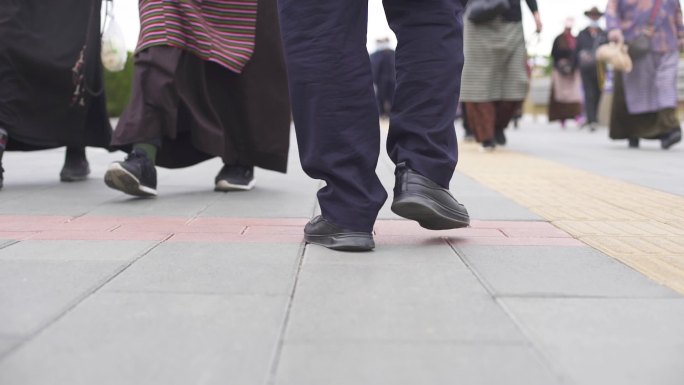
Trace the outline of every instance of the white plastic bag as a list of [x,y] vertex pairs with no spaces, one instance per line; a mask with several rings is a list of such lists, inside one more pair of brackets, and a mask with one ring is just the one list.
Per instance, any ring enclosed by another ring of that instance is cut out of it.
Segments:
[[123,71],[127,60],[127,52],[124,35],[119,25],[114,17],[110,15],[110,19],[107,27],[102,36],[101,59],[104,67],[111,72]]

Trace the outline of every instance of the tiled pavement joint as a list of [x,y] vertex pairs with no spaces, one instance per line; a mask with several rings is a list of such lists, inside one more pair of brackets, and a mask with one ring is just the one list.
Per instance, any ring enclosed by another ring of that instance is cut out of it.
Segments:
[[495,303],[503,310],[506,315],[515,325],[522,334],[539,361],[547,371],[549,375],[553,377],[562,384],[571,384],[569,379],[559,374],[561,372],[559,367],[550,360],[551,355],[544,351],[543,347],[536,339],[531,331],[525,326],[496,294],[495,291],[487,281],[471,264],[463,251],[456,245],[447,239],[446,243],[460,260],[469,270],[482,286]]
[[[58,314],[27,336],[24,340],[5,352],[0,354],[0,362],[27,343],[39,335],[53,324],[57,322],[68,314],[84,301],[93,295],[114,279],[125,271],[138,261],[143,258],[172,237],[170,234],[168,237],[156,243],[143,252],[137,257],[122,265],[109,276],[105,278],[98,283],[90,290],[77,297]],[[14,243],[19,243],[18,241]]]
[[292,309],[302,268],[307,247],[306,243],[302,242],[298,253],[299,257],[295,274],[285,313],[276,346],[274,350],[266,383],[268,385],[275,385],[277,380],[277,376],[283,350],[285,343],[286,335],[289,324]]

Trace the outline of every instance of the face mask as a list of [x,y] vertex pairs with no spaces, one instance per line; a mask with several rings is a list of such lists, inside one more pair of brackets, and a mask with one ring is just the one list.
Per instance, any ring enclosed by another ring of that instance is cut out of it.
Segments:
[[595,20],[591,20],[589,24],[590,27],[595,28],[599,28],[600,26],[599,27],[599,22]]

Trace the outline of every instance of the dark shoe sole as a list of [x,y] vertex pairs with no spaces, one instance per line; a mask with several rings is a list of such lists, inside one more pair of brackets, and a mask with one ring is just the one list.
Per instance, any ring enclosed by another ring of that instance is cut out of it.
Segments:
[[89,173],[88,173],[84,175],[66,175],[60,174],[60,181],[63,182],[76,182],[83,181],[88,179]]
[[256,182],[254,178],[249,184],[245,185],[231,183],[226,180],[219,180],[215,185],[215,191],[219,192],[242,191],[248,191],[253,189]]
[[396,214],[407,219],[417,221],[421,227],[431,230],[441,230],[454,229],[468,227],[470,224],[470,219],[467,213],[456,212],[442,205],[430,198],[415,194],[405,194],[407,193],[396,196],[390,209]]
[[346,233],[344,234],[318,235],[305,234],[305,239],[306,243],[323,246],[333,250],[344,251],[353,251],[355,252],[370,251],[375,248],[375,244],[372,235],[364,233]]
[[140,197],[152,197],[157,196],[157,192],[155,189],[141,185],[139,179],[122,167],[117,163],[113,163],[109,168],[104,177],[106,185],[113,189],[118,190],[130,195]]

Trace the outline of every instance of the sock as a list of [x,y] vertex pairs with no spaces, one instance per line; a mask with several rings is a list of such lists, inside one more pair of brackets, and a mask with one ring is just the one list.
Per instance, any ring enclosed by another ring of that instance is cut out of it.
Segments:
[[134,149],[138,149],[144,152],[147,157],[154,163],[156,164],[156,156],[158,151],[158,147],[152,144],[146,143],[138,143],[133,146]]

